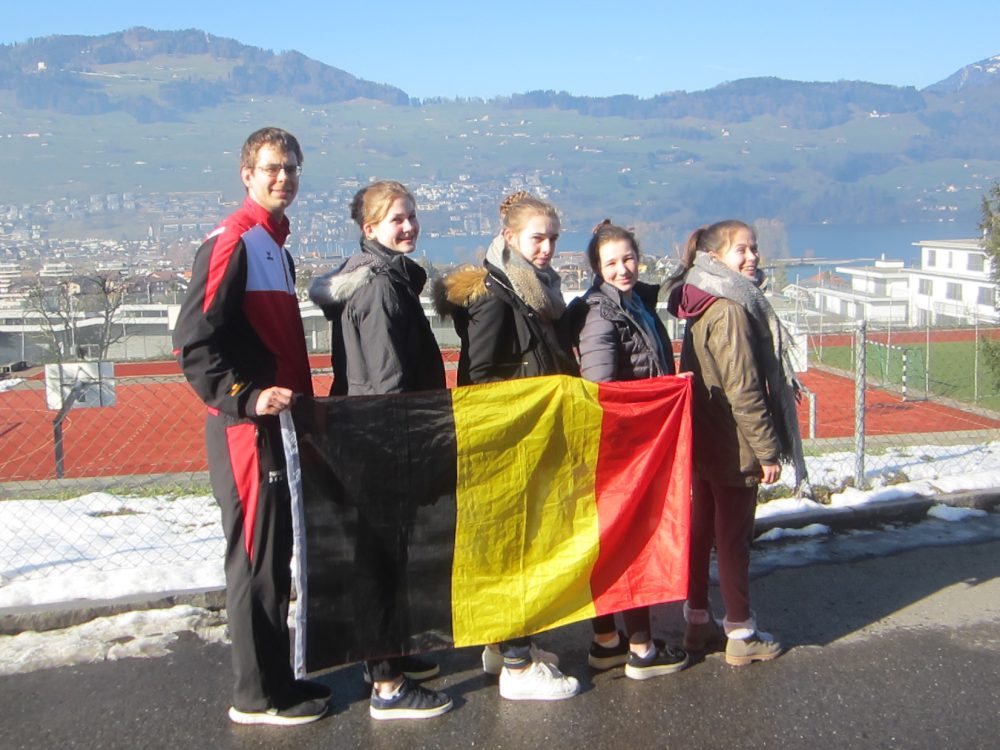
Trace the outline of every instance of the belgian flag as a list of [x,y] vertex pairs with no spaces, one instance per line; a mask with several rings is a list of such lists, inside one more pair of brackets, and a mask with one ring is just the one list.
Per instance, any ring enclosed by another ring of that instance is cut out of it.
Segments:
[[499,641],[638,606],[682,599],[686,596],[691,464],[690,382],[674,376],[625,383],[594,383],[568,376],[550,376],[438,391],[386,396],[301,399],[293,410],[301,468],[303,536],[298,557],[306,578],[300,588],[298,630],[301,667],[310,672],[358,660]]

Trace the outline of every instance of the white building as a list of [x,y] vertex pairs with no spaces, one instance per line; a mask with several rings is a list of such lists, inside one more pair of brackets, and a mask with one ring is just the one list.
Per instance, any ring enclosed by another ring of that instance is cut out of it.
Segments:
[[923,241],[914,244],[921,248],[920,268],[911,270],[910,297],[911,301],[910,316],[911,325],[920,326],[927,324],[938,325],[952,323],[971,324],[975,322],[997,323],[1000,319],[995,305],[996,285],[992,278],[992,263],[984,251],[980,239]]
[[42,278],[71,278],[74,274],[73,266],[66,262],[50,262],[44,264],[38,274]]
[[814,306],[820,310],[858,320],[868,320],[876,323],[915,327],[927,325],[970,325],[977,322],[994,324],[1000,321],[1000,316],[995,306],[996,286],[991,273],[992,265],[979,239],[915,241],[921,251],[919,267],[905,269],[903,261],[879,260],[871,267],[837,267],[836,272],[850,279],[850,288],[809,288]]
[[906,325],[909,317],[909,277],[903,261],[883,260],[875,261],[875,266],[863,267],[837,267],[835,272],[848,278],[850,286],[812,289],[816,307],[824,312],[858,320],[866,320],[885,324]]

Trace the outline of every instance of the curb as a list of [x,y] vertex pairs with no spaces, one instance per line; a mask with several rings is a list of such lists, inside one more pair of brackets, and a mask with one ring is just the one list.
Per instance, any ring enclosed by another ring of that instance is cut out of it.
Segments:
[[916,495],[892,500],[880,501],[853,507],[825,507],[759,519],[755,522],[754,537],[775,528],[800,528],[812,524],[823,524],[835,529],[866,528],[890,521],[917,521],[925,517],[928,510],[935,505],[946,505],[986,510],[991,510],[1000,504],[1000,488],[933,495]]
[[[14,635],[26,631],[47,631],[79,625],[94,619],[139,610],[160,609],[186,605],[221,611],[225,608],[225,589],[219,588],[160,593],[155,595],[141,594],[109,600],[81,600],[0,610],[0,635]],[[852,507],[824,507],[756,520],[754,530],[754,537],[775,528],[801,528],[811,524],[823,524],[839,530],[870,527],[891,521],[918,521],[925,517],[931,507],[938,504],[989,510],[1000,506],[1000,488],[928,496],[913,496]]]
[[225,588],[149,594],[139,594],[108,600],[80,600],[0,610],[0,635],[12,636],[25,631],[45,631],[66,628],[85,623],[97,618],[111,616],[133,611],[170,608],[179,605],[187,605],[213,610],[225,609]]

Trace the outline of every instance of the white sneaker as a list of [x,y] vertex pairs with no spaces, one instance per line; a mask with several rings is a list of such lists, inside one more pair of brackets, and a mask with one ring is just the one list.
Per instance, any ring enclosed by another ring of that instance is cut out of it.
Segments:
[[580,688],[579,683],[576,678],[564,675],[553,665],[535,661],[525,671],[517,672],[504,667],[501,671],[499,681],[500,696],[509,700],[546,700],[550,701],[566,699],[576,695]]
[[[482,655],[483,672],[492,675],[500,675],[504,664],[504,659],[497,643],[485,646]],[[559,663],[558,655],[538,647],[532,642],[530,649],[530,655],[533,662],[543,662],[558,667]]]

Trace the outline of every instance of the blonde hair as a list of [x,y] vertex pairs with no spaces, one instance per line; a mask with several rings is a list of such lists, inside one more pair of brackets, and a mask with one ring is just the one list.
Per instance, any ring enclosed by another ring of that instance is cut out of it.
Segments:
[[551,217],[558,222],[559,218],[555,208],[550,204],[525,191],[518,191],[506,197],[501,203],[499,211],[503,227],[513,233],[520,232],[532,217],[540,215]]
[[386,217],[394,201],[400,198],[408,198],[415,206],[416,201],[408,189],[398,181],[385,180],[375,182],[360,190],[354,195],[350,205],[350,216],[362,228],[367,224],[376,224]]

